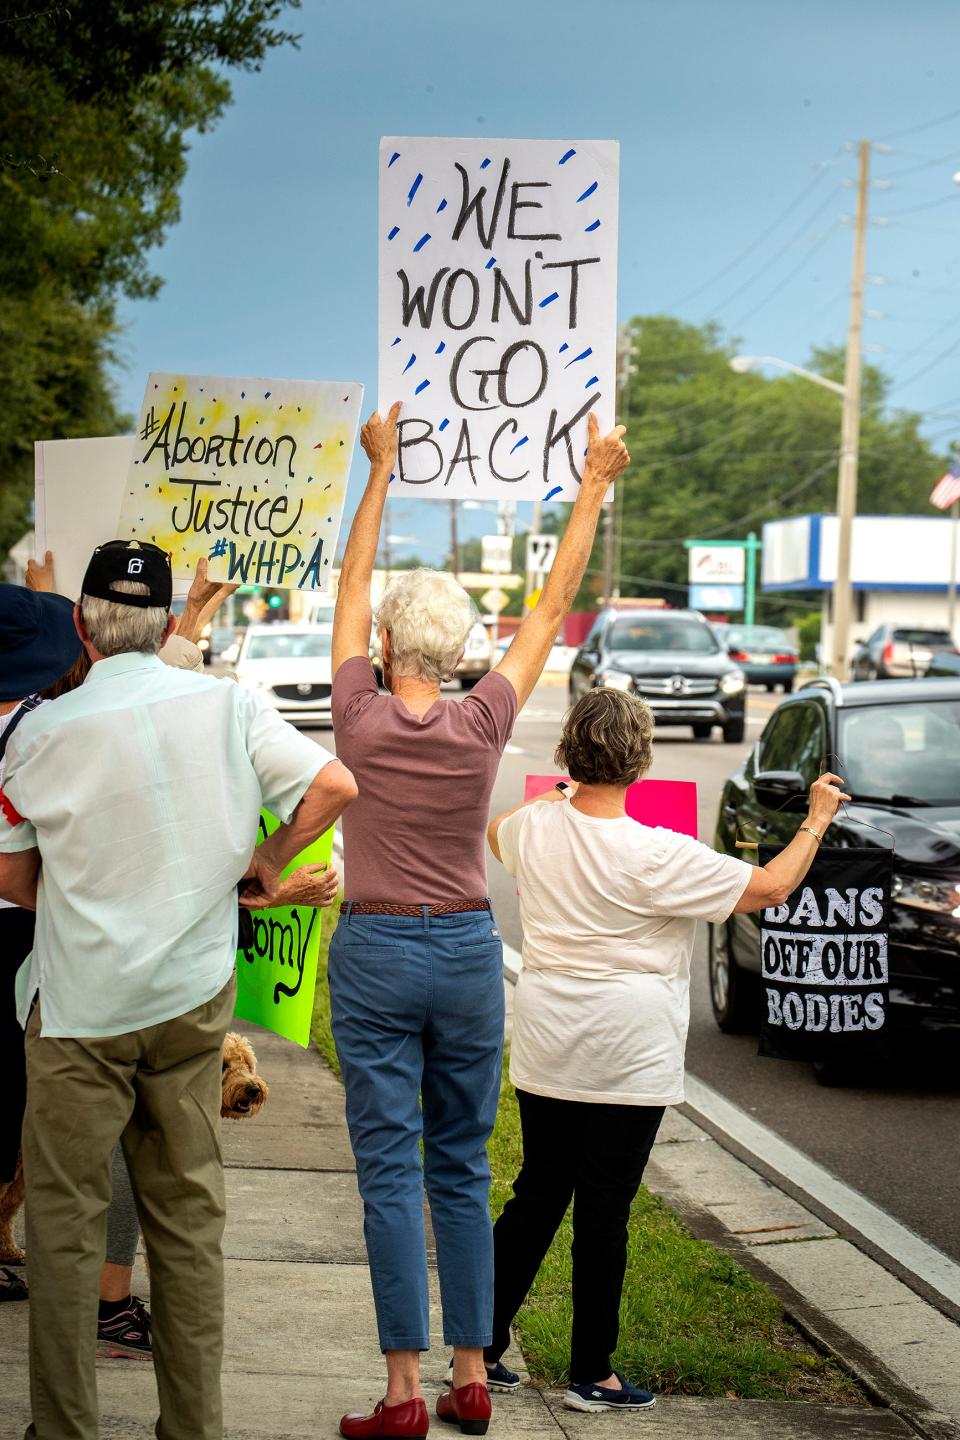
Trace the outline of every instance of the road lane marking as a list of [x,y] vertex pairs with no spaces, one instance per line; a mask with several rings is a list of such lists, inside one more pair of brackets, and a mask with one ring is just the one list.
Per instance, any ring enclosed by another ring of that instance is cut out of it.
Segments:
[[688,1073],[685,1079],[686,1104],[813,1200],[821,1205],[883,1253],[954,1304],[960,1306],[960,1266],[940,1250],[925,1241],[878,1206],[727,1099],[709,1085]]

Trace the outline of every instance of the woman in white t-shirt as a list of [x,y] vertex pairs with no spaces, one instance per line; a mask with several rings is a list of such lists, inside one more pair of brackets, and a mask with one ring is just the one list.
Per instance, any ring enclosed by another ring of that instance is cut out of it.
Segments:
[[765,867],[753,866],[678,833],[640,825],[625,815],[625,790],[650,769],[654,719],[642,699],[602,687],[587,693],[568,714],[555,759],[577,783],[495,817],[487,832],[492,851],[518,881],[523,932],[523,966],[515,993],[510,1069],[520,1108],[525,1158],[513,1192],[495,1228],[495,1302],[493,1343],[484,1353],[488,1366],[497,1363],[509,1344],[510,1325],[573,1198],[573,1330],[567,1406],[581,1410],[649,1408],[655,1397],[611,1370],[626,1257],[628,1216],[666,1106],[682,1104],[691,958],[697,919],[723,923],[735,911],[755,911],[783,901],[801,881],[842,798],[834,775],[825,775],[812,787],[808,820],[788,846]]

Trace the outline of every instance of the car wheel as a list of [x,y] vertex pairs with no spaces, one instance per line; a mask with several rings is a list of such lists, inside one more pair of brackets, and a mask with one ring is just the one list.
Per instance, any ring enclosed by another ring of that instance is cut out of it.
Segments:
[[775,683],[769,683],[765,686],[768,693],[774,693],[776,688]]
[[874,682],[880,678],[878,670],[875,666],[870,666],[867,670],[866,679]]
[[782,688],[785,695],[792,693],[794,689],[794,679],[789,680],[784,682]]
[[733,956],[728,923],[708,925],[708,966],[711,1005],[715,1021],[721,1032],[729,1034],[743,1033],[756,1030],[758,1022],[756,987],[751,978],[737,964]]
[[698,740],[706,740],[710,739],[712,732],[712,725],[708,722],[699,722],[693,724],[692,729],[694,738]]
[[723,727],[723,738],[726,743],[742,743],[745,737],[745,717],[741,716],[727,722]]
[[461,676],[459,679],[461,689],[465,691],[473,688],[481,677],[475,676]]

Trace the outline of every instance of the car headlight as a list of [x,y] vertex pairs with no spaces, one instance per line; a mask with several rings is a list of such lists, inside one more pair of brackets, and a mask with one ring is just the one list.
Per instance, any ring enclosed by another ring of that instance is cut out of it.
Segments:
[[892,884],[892,898],[896,904],[930,912],[947,913],[960,917],[960,886],[947,881],[929,880],[907,875],[895,875]]
[[729,695],[740,693],[744,689],[745,683],[745,678],[743,673],[739,671],[733,671],[728,673],[721,678],[719,687],[722,693]]
[[599,677],[601,687],[623,690],[627,690],[633,687],[634,678],[631,674],[616,670],[604,670]]

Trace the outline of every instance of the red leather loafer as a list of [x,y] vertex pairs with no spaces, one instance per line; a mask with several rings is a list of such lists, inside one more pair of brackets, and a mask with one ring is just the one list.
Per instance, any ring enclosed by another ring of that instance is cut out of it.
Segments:
[[425,1440],[429,1429],[429,1418],[425,1403],[421,1397],[399,1405],[387,1406],[383,1401],[379,1402],[371,1415],[347,1414],[340,1420],[340,1434],[348,1440]]
[[478,1381],[458,1388],[452,1387],[438,1398],[436,1408],[438,1418],[447,1423],[459,1425],[461,1433],[469,1435],[485,1435],[493,1412],[487,1387]]

